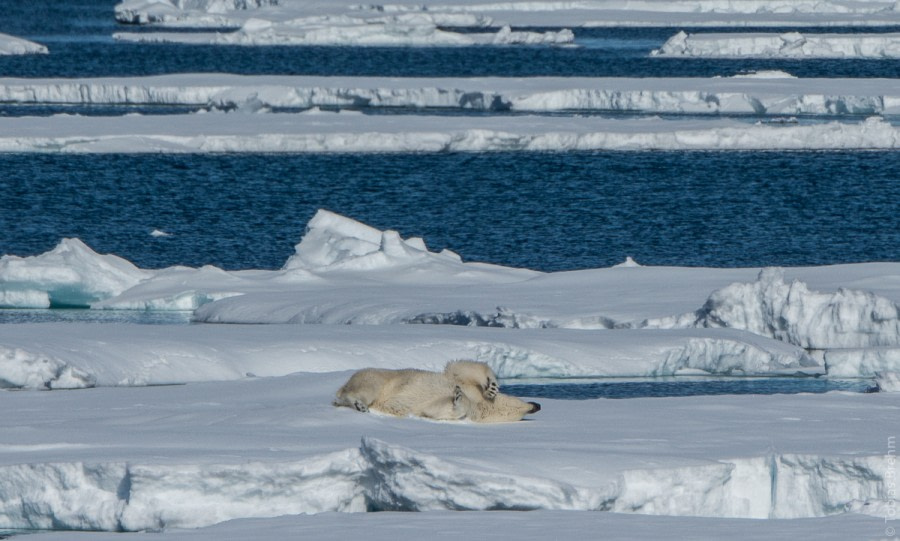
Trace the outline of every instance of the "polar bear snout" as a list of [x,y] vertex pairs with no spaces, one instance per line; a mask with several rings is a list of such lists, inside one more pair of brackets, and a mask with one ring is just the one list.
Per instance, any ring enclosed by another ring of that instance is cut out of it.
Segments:
[[528,402],[528,404],[532,406],[528,413],[531,414],[539,412],[541,410],[541,406],[539,403],[533,402]]

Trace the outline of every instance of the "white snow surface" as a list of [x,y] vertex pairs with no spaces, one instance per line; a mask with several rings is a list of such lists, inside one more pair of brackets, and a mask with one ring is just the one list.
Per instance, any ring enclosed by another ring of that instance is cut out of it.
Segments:
[[60,115],[49,117],[0,117],[0,152],[128,152],[210,153],[221,152],[435,152],[614,150],[777,150],[900,149],[900,129],[878,116],[858,122],[833,122],[808,124],[749,122],[730,119],[665,120],[657,118],[613,119],[599,117],[517,116],[489,117],[409,115],[366,115],[354,112],[313,112],[302,114],[217,114],[87,117]]
[[[891,459],[885,427],[893,426],[900,398],[896,393],[701,397],[690,398],[574,401],[542,400],[543,409],[529,421],[491,426],[394,418],[332,407],[330,400],[349,372],[138,388],[101,388],[62,393],[3,393],[5,415],[0,422],[0,527],[14,528],[124,531],[203,527],[234,519],[334,512],[487,510],[594,511],[665,516],[799,519],[868,511],[873,520],[844,518],[837,523],[867,526],[856,538],[884,534],[884,510],[891,504]],[[835,523],[828,520],[807,522],[814,529]],[[697,518],[690,525],[703,529],[704,520]]]
[[48,50],[44,45],[6,34],[0,33],[0,56],[7,55],[42,54],[47,54]]
[[674,517],[653,516],[617,513],[576,513],[564,511],[493,511],[489,513],[436,511],[416,513],[387,512],[359,514],[325,513],[314,515],[286,516],[268,519],[240,519],[197,530],[172,529],[150,534],[93,532],[38,533],[29,538],[35,541],[130,541],[136,539],[182,540],[241,541],[254,538],[272,540],[315,539],[323,541],[344,541],[348,538],[363,538],[375,541],[395,541],[399,539],[425,539],[456,540],[460,538],[499,540],[543,541],[549,539],[584,539],[587,532],[602,532],[604,539],[614,540],[675,538],[702,541],[720,541],[724,539],[739,539],[749,541],[767,541],[781,537],[793,539],[813,538],[819,541],[845,541],[849,539],[878,539],[879,524],[883,519],[854,514],[846,514],[814,519],[769,520]]
[[795,59],[818,58],[840,58],[885,59],[900,58],[900,33],[864,34],[860,33],[844,34],[817,34],[790,32],[778,34],[772,33],[731,33],[725,34],[707,33],[687,34],[681,31],[666,42],[661,48],[652,52],[654,56],[667,57],[743,58],[790,58]]
[[440,371],[449,359],[472,359],[489,363],[500,378],[641,377],[688,375],[769,376],[825,374],[825,369],[801,349],[778,341],[731,330],[705,330],[588,332],[571,330],[514,330],[425,325],[390,326],[309,325],[301,330],[291,325],[248,325],[152,326],[74,324],[0,325],[0,387],[35,390],[105,386],[140,386],[281,376],[298,372],[318,373],[375,367],[395,369],[413,367]]
[[178,74],[144,77],[68,79],[28,79],[0,78],[0,102],[22,104],[137,105],[187,105],[225,109],[258,110],[262,108],[367,107],[432,108],[495,111],[549,112],[562,111],[605,111],[651,113],[803,115],[900,115],[900,85],[894,79],[797,79],[784,72],[760,72],[731,78],[588,78],[581,77],[477,78],[401,78],[290,76],[246,76],[223,74]]
[[457,26],[512,26],[563,27],[588,26],[794,26],[873,26],[896,25],[900,17],[893,0],[859,1],[826,0],[806,1],[784,0],[561,0],[521,0],[503,1],[481,0],[422,0],[377,4],[283,0],[277,2],[225,0],[221,1],[125,0],[115,7],[118,21],[129,23],[200,27],[240,27],[252,18],[278,24],[294,20],[318,18],[339,25],[343,17],[376,21],[399,16],[415,20],[424,25]]

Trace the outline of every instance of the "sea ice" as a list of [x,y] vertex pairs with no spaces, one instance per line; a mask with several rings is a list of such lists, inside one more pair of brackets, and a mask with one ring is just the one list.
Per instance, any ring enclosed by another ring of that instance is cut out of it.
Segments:
[[118,32],[112,37],[121,41],[148,43],[226,44],[233,45],[330,45],[353,46],[445,46],[500,45],[565,45],[574,42],[574,34],[568,29],[542,32],[526,31],[514,31],[507,25],[496,31],[473,33],[461,33],[443,29],[439,26],[441,17],[402,14],[375,18],[360,18],[347,15],[303,18],[282,22],[272,22],[259,19],[248,19],[238,31],[220,33],[180,32]]
[[[790,519],[820,517],[883,507],[890,501],[890,462],[884,430],[895,419],[897,393],[709,397],[578,401],[542,400],[544,408],[532,421],[492,426],[395,418],[361,413],[329,405],[333,394],[347,376],[345,372],[137,389],[91,389],[62,393],[6,393],[0,428],[0,528],[136,530],[204,527],[231,519],[331,512],[471,510],[539,510],[606,511],[676,516]],[[869,522],[877,534],[884,529],[883,517]]]
[[900,58],[900,34],[894,33],[872,34],[851,33],[847,34],[803,34],[796,32],[777,34],[768,33],[728,34],[687,34],[682,31],[669,39],[660,49],[651,52],[654,56],[667,57],[744,58],[791,58],[795,59],[816,58]]
[[211,24],[217,24],[229,25],[229,19],[223,16],[231,12],[241,10],[253,10],[263,6],[275,6],[279,5],[279,0],[124,0],[115,6],[115,15],[118,22],[136,24],[161,23],[166,22],[175,23],[182,21],[205,20]]
[[900,91],[894,79],[800,79],[779,71],[764,71],[727,78],[588,78],[584,77],[484,78],[400,78],[293,76],[245,76],[222,74],[176,74],[145,77],[66,79],[22,79],[0,78],[0,101],[19,104],[128,105],[188,105],[215,109],[256,111],[277,108],[305,109],[314,107],[371,108],[393,107],[538,112],[608,111],[638,113],[793,115],[900,115]]
[[0,56],[7,55],[40,54],[48,54],[48,49],[43,45],[20,38],[0,33]]
[[900,347],[900,304],[868,292],[842,288],[835,293],[825,293],[809,290],[807,284],[797,280],[785,281],[783,271],[776,269],[764,269],[754,283],[737,283],[713,292],[703,307],[691,314],[646,322],[646,326],[660,328],[703,327],[725,327],[746,330],[762,336],[767,336],[810,349],[864,348],[887,346]]
[[52,324],[0,326],[0,387],[36,390],[106,386],[141,386],[244,379],[248,377],[274,377],[300,372],[313,373],[360,369],[370,367],[393,369],[413,367],[440,371],[449,359],[472,359],[488,363],[501,378],[643,377],[689,375],[750,376],[817,376],[825,373],[825,368],[800,348],[744,332],[723,329],[701,330],[620,330],[613,332],[589,332],[553,329],[478,329],[444,325],[382,326],[310,325],[298,334],[297,327],[285,325],[228,325],[124,326],[68,323],[59,325]]
[[406,116],[329,113],[302,117],[295,114],[265,114],[245,115],[213,114],[161,116],[95,117],[60,116],[48,117],[0,117],[0,152],[166,152],[170,153],[267,152],[474,152],[497,151],[646,150],[847,150],[900,148],[900,129],[878,116],[859,122],[842,122],[786,124],[723,119],[671,120],[657,118],[613,119],[600,117],[518,116],[491,117],[410,115]]
[[[343,16],[375,19],[397,15],[412,16],[434,21],[441,26],[460,26],[509,25],[525,27],[622,26],[706,27],[713,26],[874,26],[897,25],[898,17],[894,2],[889,0],[860,2],[837,0],[801,1],[781,0],[743,0],[739,2],[724,0],[652,0],[630,1],[620,0],[564,1],[422,0],[376,4],[305,2],[294,0],[240,2],[236,0],[182,2],[168,1],[124,0],[116,6],[116,17],[120,22],[198,27],[239,27],[252,17],[278,23],[301,18],[321,17],[325,20],[339,20]],[[478,17],[478,24],[466,23],[467,18]]]
[[41,308],[70,306],[83,307],[95,301],[117,295],[134,286],[142,280],[150,277],[153,273],[139,269],[129,262],[114,255],[99,255],[78,239],[63,239],[54,249],[42,255],[23,258],[11,255],[3,255],[0,259],[0,307],[24,306]]
[[875,378],[878,389],[881,392],[891,392],[896,393],[900,392],[900,372],[896,371],[890,372],[881,372],[877,373]]

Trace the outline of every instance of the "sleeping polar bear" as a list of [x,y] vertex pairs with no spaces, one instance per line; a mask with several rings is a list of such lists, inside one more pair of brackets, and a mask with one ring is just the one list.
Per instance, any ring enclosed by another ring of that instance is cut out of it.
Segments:
[[526,415],[540,410],[540,405],[500,393],[496,376],[489,366],[484,363],[471,361],[454,361],[447,364],[442,373],[413,369],[390,370],[369,368],[357,371],[338,391],[334,405],[354,408],[364,413],[370,409],[396,416],[417,416],[438,420],[469,420],[482,423],[518,421]]

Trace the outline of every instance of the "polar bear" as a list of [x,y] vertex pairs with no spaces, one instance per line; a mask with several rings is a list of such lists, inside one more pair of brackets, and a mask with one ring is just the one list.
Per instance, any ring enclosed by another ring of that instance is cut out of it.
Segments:
[[357,371],[338,391],[334,405],[354,408],[364,413],[370,409],[396,416],[418,416],[438,420],[469,420],[481,423],[519,421],[526,415],[540,410],[540,405],[500,393],[496,376],[486,363],[471,361],[454,361],[447,364],[442,373],[415,369],[390,370],[369,368]]

